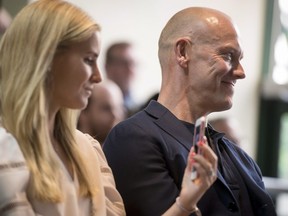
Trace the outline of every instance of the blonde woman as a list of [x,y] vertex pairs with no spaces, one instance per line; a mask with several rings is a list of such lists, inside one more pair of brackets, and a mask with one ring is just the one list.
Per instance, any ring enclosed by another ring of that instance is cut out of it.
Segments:
[[98,142],[90,137],[76,130],[76,125],[78,110],[85,107],[94,85],[102,80],[97,65],[97,59],[100,51],[99,36],[100,27],[83,11],[71,4],[60,0],[40,0],[26,6],[15,18],[3,37],[0,46],[0,89],[1,109],[0,148],[0,215],[86,216],[95,215],[103,216],[108,215],[125,215],[122,199],[115,187],[114,179]]

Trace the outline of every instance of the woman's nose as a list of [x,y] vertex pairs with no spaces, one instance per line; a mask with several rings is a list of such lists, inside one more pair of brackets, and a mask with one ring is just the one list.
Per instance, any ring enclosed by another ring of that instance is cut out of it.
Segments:
[[91,77],[91,81],[94,83],[98,83],[102,81],[102,77],[100,72],[98,68],[95,68],[95,69],[92,74]]

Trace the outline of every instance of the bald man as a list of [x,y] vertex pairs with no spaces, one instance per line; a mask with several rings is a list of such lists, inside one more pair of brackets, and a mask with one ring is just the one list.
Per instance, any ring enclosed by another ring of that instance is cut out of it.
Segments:
[[89,99],[87,107],[81,111],[78,122],[78,129],[85,133],[89,134],[99,141],[102,145],[111,128],[124,119],[126,115],[124,105],[123,96],[121,91],[117,84],[110,80],[106,80],[94,86],[91,97]]
[[[214,9],[195,7],[182,10],[174,15],[165,26],[160,36],[158,54],[162,72],[162,83],[159,95],[158,101],[153,101],[142,111],[115,127],[111,132],[104,144],[104,151],[114,174],[117,187],[123,198],[128,216],[160,216],[173,203],[180,192],[183,175],[187,160],[187,156],[192,144],[195,119],[210,113],[231,109],[234,90],[237,81],[245,78],[245,73],[241,64],[243,53],[237,29],[229,17],[221,12]],[[276,215],[274,204],[265,189],[260,170],[256,163],[246,153],[208,125],[205,132],[209,145],[218,157],[218,163],[217,180],[206,192],[197,204],[203,216],[272,216]],[[188,211],[183,211],[183,215],[189,215]]]

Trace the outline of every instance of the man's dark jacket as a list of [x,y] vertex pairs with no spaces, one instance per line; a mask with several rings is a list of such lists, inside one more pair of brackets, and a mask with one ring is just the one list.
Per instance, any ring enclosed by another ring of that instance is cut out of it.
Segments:
[[[113,128],[104,144],[104,152],[111,167],[115,178],[117,188],[122,195],[127,213],[127,216],[159,216],[165,212],[174,202],[180,191],[182,179],[189,151],[191,147],[193,135],[184,124],[171,113],[171,112],[156,101],[152,101],[145,110],[141,111]],[[272,216],[276,215],[274,206],[272,200],[265,190],[260,170],[256,164],[244,151],[216,132],[209,126],[210,133],[213,134],[209,137],[220,145],[224,145],[225,148],[246,185],[252,206],[254,212],[250,215],[265,216]],[[219,171],[217,172],[218,179],[199,201],[198,206],[201,211],[203,216],[232,216],[241,215],[239,207],[231,191]]]

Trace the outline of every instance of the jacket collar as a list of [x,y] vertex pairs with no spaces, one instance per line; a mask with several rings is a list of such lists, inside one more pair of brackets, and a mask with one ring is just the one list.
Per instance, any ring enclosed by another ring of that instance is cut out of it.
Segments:
[[165,107],[159,103],[153,100],[149,104],[144,110],[147,113],[151,116],[155,118],[154,122],[162,129],[177,140],[178,141],[189,151],[192,146],[192,142],[193,136],[186,126],[172,113]]

